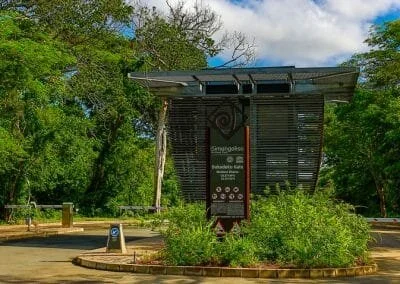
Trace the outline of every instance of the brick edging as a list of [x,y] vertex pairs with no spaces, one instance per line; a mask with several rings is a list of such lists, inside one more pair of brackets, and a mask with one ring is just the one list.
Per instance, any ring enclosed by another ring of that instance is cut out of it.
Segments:
[[211,267],[195,266],[174,266],[152,265],[128,264],[109,263],[96,261],[85,258],[81,256],[79,256],[73,259],[73,263],[83,267],[101,270],[138,273],[144,274],[167,275],[203,276],[208,277],[231,277],[254,278],[317,278],[340,277],[351,277],[367,275],[375,273],[377,270],[377,264],[345,268],[331,268],[295,269],[274,269],[252,268]]

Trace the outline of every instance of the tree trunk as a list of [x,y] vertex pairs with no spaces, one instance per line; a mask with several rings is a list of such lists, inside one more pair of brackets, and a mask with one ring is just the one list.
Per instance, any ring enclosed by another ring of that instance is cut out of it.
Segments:
[[92,207],[101,206],[100,202],[102,201],[103,193],[100,192],[100,189],[104,182],[105,178],[105,167],[104,165],[109,153],[117,138],[119,128],[120,128],[124,121],[124,117],[121,115],[119,115],[112,125],[110,131],[108,139],[104,143],[102,148],[95,162],[93,175],[91,179],[90,184],[87,189],[85,195],[85,204]]
[[[16,204],[20,196],[21,186],[21,180],[23,176],[24,172],[24,165],[25,165],[24,161],[20,161],[18,164],[18,170],[16,171],[11,183],[9,187],[8,195],[4,194],[4,205],[9,204]],[[10,221],[10,213],[11,212],[6,209],[4,209],[4,220]]]
[[378,176],[375,171],[371,170],[371,171],[374,181],[376,187],[376,191],[379,199],[380,211],[381,217],[386,218],[387,216],[386,206],[385,193],[384,186],[381,178],[378,178]]
[[162,98],[162,106],[159,112],[157,133],[156,135],[155,164],[154,187],[154,194],[153,205],[156,209],[156,213],[160,213],[161,201],[162,184],[164,172],[166,158],[167,142],[166,130],[165,126],[166,122],[166,116],[168,107],[168,103],[166,98]]
[[385,194],[383,186],[377,186],[377,193],[379,198],[380,210],[381,217],[385,218],[387,217],[386,204],[385,198]]
[[16,200],[19,196],[20,189],[21,183],[21,179],[23,174],[24,162],[22,161],[21,160],[18,164],[18,169],[15,175],[11,184],[7,202],[10,202],[10,204],[14,204],[18,201]]

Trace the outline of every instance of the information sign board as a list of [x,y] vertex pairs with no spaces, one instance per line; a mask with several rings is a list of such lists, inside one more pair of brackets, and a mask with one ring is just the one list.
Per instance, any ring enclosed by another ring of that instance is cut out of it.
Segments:
[[245,133],[244,128],[239,129],[228,139],[222,136],[218,129],[210,128],[210,144],[209,142],[210,152],[209,163],[210,177],[209,186],[210,214],[222,219],[227,218],[238,219],[242,219],[246,217],[245,163]]

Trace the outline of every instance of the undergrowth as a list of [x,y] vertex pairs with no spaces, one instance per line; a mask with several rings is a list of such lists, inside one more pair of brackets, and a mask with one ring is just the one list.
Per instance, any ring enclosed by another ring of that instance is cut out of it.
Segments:
[[163,215],[161,219],[167,219],[169,223],[162,232],[165,242],[165,247],[161,255],[165,263],[171,265],[220,265],[250,267],[265,263],[279,265],[283,267],[299,267],[303,268],[322,267],[345,267],[368,262],[368,251],[367,244],[370,239],[368,223],[360,216],[354,214],[354,208],[347,204],[333,200],[330,196],[325,193],[308,194],[301,190],[289,190],[265,197],[254,197],[251,206],[251,219],[247,222],[242,222],[240,234],[229,233],[221,240],[216,237],[213,227],[215,220],[207,220],[204,204],[188,204],[171,209]]

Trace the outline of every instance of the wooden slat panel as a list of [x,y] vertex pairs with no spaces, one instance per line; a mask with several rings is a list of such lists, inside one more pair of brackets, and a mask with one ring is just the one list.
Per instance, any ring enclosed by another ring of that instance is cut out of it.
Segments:
[[317,178],[320,161],[322,129],[323,125],[323,109],[324,101],[322,95],[304,96],[293,96],[287,97],[268,97],[256,96],[251,98],[251,111],[252,165],[252,192],[261,195],[267,185],[273,190],[278,182],[282,187],[287,181],[293,186],[301,186],[305,188],[314,189]]
[[[305,188],[313,189],[316,183],[320,162],[323,120],[323,110],[324,102],[323,95],[313,95],[307,96],[267,96],[259,95],[251,97],[250,104],[251,166],[251,193],[262,194],[266,185],[274,188],[276,183],[283,185],[287,180],[294,186],[301,185]],[[207,118],[211,111],[223,102],[221,98],[187,98],[183,99],[171,99],[170,104],[168,133],[176,170],[180,181],[183,197],[187,200],[205,200],[206,196],[207,167],[206,162],[206,131],[208,124]],[[230,102],[239,103],[239,98],[231,97]]]

